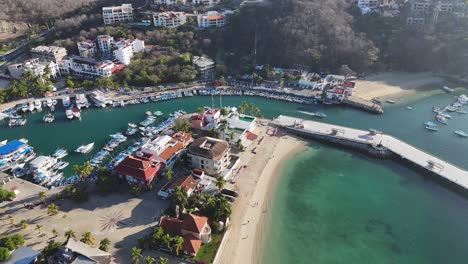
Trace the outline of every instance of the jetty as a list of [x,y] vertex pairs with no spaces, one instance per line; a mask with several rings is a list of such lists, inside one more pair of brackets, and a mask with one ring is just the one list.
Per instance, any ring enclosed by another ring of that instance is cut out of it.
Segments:
[[315,121],[301,119],[293,117],[281,115],[274,119],[271,124],[285,129],[293,134],[306,138],[315,139],[345,146],[382,158],[398,158],[409,162],[426,171],[434,174],[464,189],[468,189],[468,172],[465,170],[394,137],[383,133],[374,129],[366,130],[357,129]]

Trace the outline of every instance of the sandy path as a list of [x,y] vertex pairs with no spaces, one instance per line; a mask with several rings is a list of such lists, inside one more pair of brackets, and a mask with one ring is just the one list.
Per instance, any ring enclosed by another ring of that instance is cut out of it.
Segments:
[[279,137],[272,137],[266,136],[261,146],[255,144],[257,155],[250,157],[248,154],[249,150],[243,153],[247,157],[242,157],[247,163],[247,169],[242,172],[240,178],[238,179],[237,186],[240,190],[241,196],[236,202],[233,209],[232,223],[223,243],[220,248],[220,254],[214,263],[220,263],[224,264],[233,263],[258,263],[261,257],[259,254],[261,249],[263,236],[262,231],[265,224],[269,195],[273,188],[281,170],[283,164],[293,155],[304,150],[307,142],[296,139],[292,137],[283,135]]
[[354,95],[369,100],[376,97],[385,98],[396,98],[416,92],[419,89],[432,84],[438,84],[443,83],[444,79],[427,72],[423,73],[386,72],[385,72],[378,74],[367,76],[365,80],[357,80]]

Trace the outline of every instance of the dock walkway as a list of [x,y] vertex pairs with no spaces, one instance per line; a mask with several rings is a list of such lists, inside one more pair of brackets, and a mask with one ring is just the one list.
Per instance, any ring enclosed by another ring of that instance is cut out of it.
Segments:
[[383,149],[387,150],[401,158],[407,160],[416,165],[441,177],[465,189],[468,189],[468,173],[467,171],[407,143],[390,135],[386,135],[381,132],[372,130],[367,131],[336,125],[308,120],[299,119],[294,117],[284,116],[280,116],[273,120],[272,124],[291,130],[301,132],[301,134],[309,134],[312,136],[320,136],[324,138],[332,139],[336,142],[348,142],[359,144],[365,146],[370,149]]

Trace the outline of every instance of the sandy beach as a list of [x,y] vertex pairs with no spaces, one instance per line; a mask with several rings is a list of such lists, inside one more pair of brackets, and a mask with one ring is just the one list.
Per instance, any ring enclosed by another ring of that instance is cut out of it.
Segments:
[[426,87],[432,84],[436,85],[444,82],[443,78],[435,76],[434,74],[426,72],[422,73],[389,72],[382,73],[366,76],[365,80],[357,80],[354,96],[357,96],[369,100],[376,97],[385,98],[396,98],[414,93],[418,90]]
[[[278,133],[275,137],[266,135],[260,145],[255,144],[247,149],[242,155],[241,159],[247,167],[240,175],[236,182],[236,186],[239,190],[241,195],[234,204],[231,225],[220,248],[220,253],[214,262],[223,264],[234,263],[259,263],[261,256],[261,251],[264,227],[269,203],[270,194],[273,190],[278,177],[285,162],[294,155],[304,150],[307,142],[295,138],[287,135],[282,135]],[[253,147],[258,154],[250,154]],[[264,133],[265,128],[261,128],[262,132]]]

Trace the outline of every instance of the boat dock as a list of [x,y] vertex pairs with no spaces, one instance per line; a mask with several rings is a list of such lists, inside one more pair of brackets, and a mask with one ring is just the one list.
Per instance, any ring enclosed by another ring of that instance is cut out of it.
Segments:
[[383,114],[384,112],[383,107],[379,104],[372,102],[373,101],[363,99],[359,97],[353,96],[348,96],[343,102],[343,104],[347,105],[354,108],[361,109],[362,109],[369,112],[377,114]]
[[467,171],[411,145],[397,138],[372,129],[368,131],[308,120],[287,116],[280,116],[272,121],[272,124],[286,129],[292,133],[302,137],[315,139],[345,146],[362,151],[366,152],[372,155],[384,158],[389,158],[396,157],[407,161],[427,171],[439,176],[452,183],[464,189],[468,189],[468,173]]

